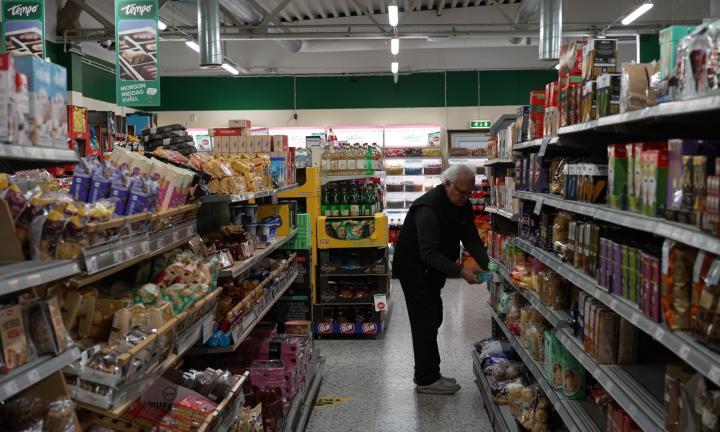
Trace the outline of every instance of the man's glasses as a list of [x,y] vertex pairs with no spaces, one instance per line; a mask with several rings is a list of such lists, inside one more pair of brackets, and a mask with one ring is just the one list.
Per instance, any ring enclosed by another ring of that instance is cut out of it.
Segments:
[[463,190],[459,188],[453,182],[452,184],[453,188],[455,188],[459,195],[463,196],[464,197],[470,197],[472,193],[472,190]]

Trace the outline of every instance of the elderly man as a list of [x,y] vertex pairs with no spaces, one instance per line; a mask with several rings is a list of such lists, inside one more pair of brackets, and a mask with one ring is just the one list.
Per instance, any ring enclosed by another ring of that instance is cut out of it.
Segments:
[[443,183],[414,201],[406,217],[395,247],[393,271],[399,279],[405,296],[411,327],[415,364],[416,392],[432,394],[455,394],[460,388],[455,379],[443,377],[440,372],[440,360],[437,338],[443,315],[441,292],[448,276],[460,276],[470,284],[479,283],[473,270],[456,266],[460,251],[460,241],[482,268],[488,269],[488,255],[474,224],[472,207],[469,200],[475,184],[475,169],[466,165],[453,165],[442,174]]

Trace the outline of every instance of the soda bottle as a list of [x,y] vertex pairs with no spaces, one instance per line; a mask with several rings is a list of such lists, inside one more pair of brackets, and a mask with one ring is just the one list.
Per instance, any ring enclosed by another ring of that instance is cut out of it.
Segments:
[[340,191],[338,199],[339,207],[339,215],[342,217],[347,217],[350,215],[350,211],[348,197],[348,192],[344,186]]
[[328,160],[329,158],[329,175],[338,175],[338,160],[339,152],[337,146],[327,146],[329,147],[325,150],[329,152]]
[[358,192],[357,186],[354,184],[352,184],[350,189],[348,195],[349,212],[350,216],[360,216],[360,198]]
[[331,188],[330,199],[330,204],[331,216],[334,217],[339,217],[340,215],[340,208],[339,197],[338,193],[337,188],[333,188],[332,190]]
[[332,189],[325,187],[322,194],[322,205],[321,210],[323,215],[327,217],[332,217],[332,206],[331,199]]
[[348,144],[347,149],[345,154],[346,158],[346,174],[351,175],[356,173],[355,149],[355,146]]

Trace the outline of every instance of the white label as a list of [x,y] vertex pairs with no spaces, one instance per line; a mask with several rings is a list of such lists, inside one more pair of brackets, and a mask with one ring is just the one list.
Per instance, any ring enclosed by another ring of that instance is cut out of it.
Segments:
[[113,258],[116,263],[122,261],[123,261],[123,251],[121,250],[114,250],[113,253]]
[[165,238],[164,236],[159,239],[158,240],[157,245],[157,249],[163,249],[166,245]]
[[202,340],[203,344],[205,342],[212,336],[213,332],[213,317],[209,314],[204,320],[202,324]]
[[[32,286],[38,285],[42,283],[42,279],[39,273],[34,273],[27,276],[28,283]],[[17,281],[15,278],[15,282],[17,285]]]
[[13,381],[9,381],[9,382],[3,385],[2,387],[4,392],[7,397],[11,396],[18,392],[18,388],[17,384]]
[[712,365],[709,372],[708,376],[714,383],[719,384],[720,382],[720,369],[718,366]]
[[669,255],[670,249],[674,246],[675,242],[666,239],[663,244],[662,249],[662,274],[667,274],[669,270]]
[[341,160],[338,160],[338,171],[346,171],[347,169],[347,160],[343,159],[339,159]]
[[616,298],[615,300],[614,298],[610,301],[609,305],[612,310],[615,310],[617,306],[618,302]]
[[631,317],[630,321],[633,325],[637,325],[638,322],[640,317],[639,314],[635,313],[633,313]]
[[127,259],[134,258],[136,255],[134,248],[132,246],[128,246],[125,250],[125,255]]
[[387,309],[387,305],[386,294],[376,294],[374,295],[374,299],[375,311],[378,312],[383,311]]
[[678,353],[678,356],[684,360],[685,361],[687,361],[688,355],[689,357],[690,350],[689,346],[683,344]]
[[98,268],[97,263],[97,257],[93,256],[86,260],[86,266],[88,273],[93,273],[97,272]]
[[550,139],[551,138],[547,137],[543,139],[543,140],[538,153],[538,156],[543,157],[545,156],[547,148],[548,142],[549,144]]
[[356,161],[353,159],[351,159],[346,161],[346,166],[347,170],[351,171],[355,171],[356,169]]
[[665,332],[662,328],[658,327],[655,331],[654,334],[654,338],[658,341],[662,341],[662,340],[664,336]]
[[534,214],[539,215],[540,215],[543,203],[543,198],[541,197],[537,199],[534,209]]
[[237,344],[239,343],[239,339],[243,329],[243,321],[239,321],[233,328],[231,332],[233,339],[233,344]]
[[178,231],[173,231],[172,235],[173,243],[175,243],[179,241],[180,237],[180,235]]
[[30,382],[33,383],[37,383],[40,379],[40,375],[39,373],[35,368],[27,373],[27,376]]
[[697,256],[694,265],[693,270],[692,283],[696,283],[700,281],[700,275],[702,264],[704,261],[705,257],[705,253],[704,251],[700,251]]

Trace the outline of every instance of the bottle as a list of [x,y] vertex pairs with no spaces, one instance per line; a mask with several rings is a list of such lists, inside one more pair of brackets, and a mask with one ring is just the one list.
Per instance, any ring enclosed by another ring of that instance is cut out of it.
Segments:
[[337,188],[332,188],[330,194],[330,212],[332,217],[339,217],[340,215],[340,209],[339,198]]
[[340,191],[338,199],[339,207],[339,215],[342,217],[348,217],[350,213],[349,203],[348,198],[348,192],[344,186]]
[[347,149],[345,154],[346,158],[346,175],[352,175],[356,173],[355,150],[355,146],[348,144]]
[[349,195],[348,199],[349,203],[349,216],[361,216],[360,207],[360,198],[356,183],[355,185],[354,183],[349,191]]
[[360,189],[359,196],[361,211],[361,216],[370,216],[370,207],[368,204],[368,191],[366,183]]
[[333,190],[329,188],[325,187],[323,190],[322,199],[322,205],[321,210],[323,215],[327,217],[332,217],[332,208],[331,197]]
[[327,146],[329,147],[325,150],[329,152],[328,160],[329,158],[329,175],[337,175],[338,171],[338,148],[334,146]]

